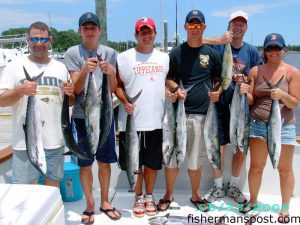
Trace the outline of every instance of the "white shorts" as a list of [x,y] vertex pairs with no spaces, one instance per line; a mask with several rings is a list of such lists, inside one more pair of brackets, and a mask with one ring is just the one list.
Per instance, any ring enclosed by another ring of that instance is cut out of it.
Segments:
[[204,141],[204,133],[203,135],[204,126],[206,115],[200,114],[188,114],[186,115],[187,119],[187,155],[188,165],[187,165],[189,170],[196,170],[202,167],[205,161],[207,161],[207,154]]

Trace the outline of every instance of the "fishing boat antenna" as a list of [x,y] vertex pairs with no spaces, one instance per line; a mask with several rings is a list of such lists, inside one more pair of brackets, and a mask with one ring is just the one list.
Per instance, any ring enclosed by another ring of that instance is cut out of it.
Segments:
[[54,28],[52,26],[52,23],[49,9],[49,5],[48,0],[46,0],[47,7],[47,11],[49,22],[50,28]]
[[177,25],[177,0],[176,1],[176,25],[175,38],[175,46],[179,45],[178,44],[178,37],[177,28],[178,30]]

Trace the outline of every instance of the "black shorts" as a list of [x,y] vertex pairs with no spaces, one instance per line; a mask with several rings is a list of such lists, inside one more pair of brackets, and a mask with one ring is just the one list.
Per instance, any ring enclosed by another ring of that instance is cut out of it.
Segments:
[[[156,130],[150,131],[142,131],[137,133],[140,137],[140,144],[139,161],[140,167],[145,166],[149,168],[154,170],[158,170],[162,169],[162,132],[161,128]],[[120,132],[119,135],[119,164],[121,168],[121,169],[126,171],[127,166],[126,165],[126,159],[125,136],[125,132]]]

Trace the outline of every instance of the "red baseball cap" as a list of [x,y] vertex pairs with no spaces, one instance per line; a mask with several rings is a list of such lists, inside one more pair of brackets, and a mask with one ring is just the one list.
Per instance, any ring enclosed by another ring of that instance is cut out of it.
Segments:
[[149,27],[152,30],[156,31],[156,28],[155,23],[152,18],[147,17],[143,17],[143,18],[138,19],[135,25],[135,30],[139,32],[142,27],[145,26]]

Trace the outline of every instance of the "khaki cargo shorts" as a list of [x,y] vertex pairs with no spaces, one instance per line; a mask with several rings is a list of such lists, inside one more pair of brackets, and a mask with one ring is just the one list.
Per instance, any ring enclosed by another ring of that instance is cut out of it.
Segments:
[[189,170],[196,170],[202,167],[205,161],[207,161],[207,154],[205,146],[204,137],[203,130],[204,132],[204,126],[206,115],[200,114],[187,114],[187,153],[186,151],[188,163],[187,164]]

